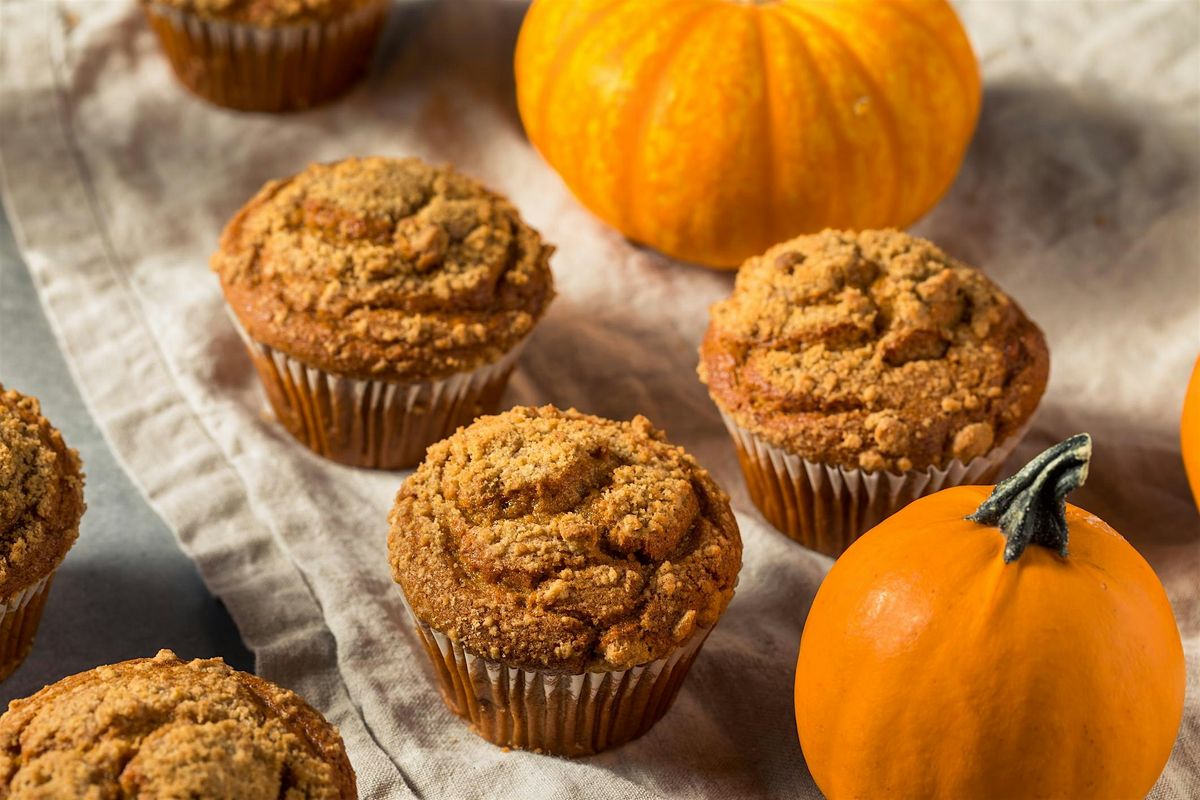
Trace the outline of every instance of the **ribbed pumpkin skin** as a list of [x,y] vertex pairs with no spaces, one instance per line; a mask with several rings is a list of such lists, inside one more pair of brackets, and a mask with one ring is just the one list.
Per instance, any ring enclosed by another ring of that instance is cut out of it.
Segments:
[[1200,508],[1200,358],[1197,358],[1187,389],[1181,421],[1181,447],[1186,472],[1195,502]]
[[858,229],[908,225],[925,213],[952,183],[974,128],[981,99],[977,62],[956,15],[944,0],[535,0],[527,15],[517,44],[515,62],[518,105],[529,138],[586,207],[631,238],[684,260],[728,268],[786,238],[828,227]]
[[1124,539],[1092,514],[1067,504],[1070,554],[1065,558],[1034,544],[1014,563],[1003,563],[1004,538],[1000,531],[963,520],[985,499],[991,487],[958,487],[916,501],[862,537],[834,565],[815,597],[802,637],[795,688],[797,724],[803,751],[814,780],[830,800],[857,798],[1011,800],[1030,798],[1128,800],[1146,796],[1168,759],[1182,716],[1186,670],[1181,642],[1165,592],[1150,567]]

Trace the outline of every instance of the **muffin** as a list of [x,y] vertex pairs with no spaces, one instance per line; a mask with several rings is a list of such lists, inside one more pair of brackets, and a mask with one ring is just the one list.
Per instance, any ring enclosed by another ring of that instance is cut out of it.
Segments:
[[314,164],[292,178],[268,183],[228,224],[212,262],[274,409],[284,427],[315,452],[344,464],[389,469],[412,467],[422,458],[426,447],[482,414],[495,411],[522,344],[555,294],[548,261],[552,251],[506,199],[448,168],[430,166],[416,159],[354,158],[331,164]]
[[865,531],[916,498],[955,484],[990,483],[1020,438],[1044,391],[1050,366],[1044,336],[1019,307],[981,272],[950,258],[931,243],[895,230],[852,232],[826,231],[780,244],[741,266],[732,296],[714,306],[700,350],[699,371],[734,440],[752,500],[775,527],[806,546],[836,557]]
[[732,598],[741,561],[741,540],[727,497],[688,453],[673,445],[643,417],[618,422],[549,407],[519,408],[481,419],[431,448],[425,460],[401,488],[390,516],[389,561],[450,710],[470,721],[476,733],[498,745],[569,756],[592,754],[640,736],[666,713],[701,646]]
[[203,798],[211,800],[354,800],[357,796],[354,773],[337,730],[300,697],[255,676],[231,669],[220,659],[183,662],[167,649],[153,658],[131,660],[69,676],[25,699],[14,700],[0,719],[0,796],[12,798]]
[[178,79],[191,91],[210,102],[233,109],[271,112],[300,110],[328,102],[352,87],[366,72],[385,20],[390,0],[141,0],[142,7]]
[[21,664],[33,644],[53,575],[78,537],[81,518],[85,509],[83,491],[84,479],[78,453],[65,444],[60,433],[42,416],[38,400],[0,386],[0,680],[8,676]]

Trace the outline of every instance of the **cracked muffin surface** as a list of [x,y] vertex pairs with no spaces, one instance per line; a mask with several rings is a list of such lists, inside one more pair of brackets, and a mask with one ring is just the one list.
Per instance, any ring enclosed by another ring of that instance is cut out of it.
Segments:
[[236,671],[217,659],[183,662],[166,649],[153,658],[127,661],[67,677],[26,699],[13,701],[0,720],[0,799],[23,800],[38,798],[205,798],[209,800],[352,800],[357,797],[353,773],[337,730],[295,694],[249,674]]
[[555,293],[548,263],[552,251],[506,199],[447,167],[434,167],[419,160],[372,157],[312,165],[292,178],[269,182],[227,225],[212,261],[232,310],[251,337],[320,369],[350,377],[414,382],[467,371],[497,361],[529,334]]
[[77,452],[66,445],[61,435],[42,414],[38,400],[0,386],[0,598],[22,591],[51,573],[63,559],[76,540],[84,508],[82,466]]
[[1043,334],[1014,301],[981,272],[951,258],[929,242],[894,230],[853,232],[826,231],[780,244],[741,266],[732,296],[712,307],[710,324],[701,346],[699,372],[716,404],[741,426],[774,445],[809,460],[851,468],[897,472],[943,466],[955,459],[965,462],[984,454],[1021,429],[1035,411],[1048,379],[1049,357]]
[[741,539],[726,495],[688,453],[671,443],[643,417],[619,422],[550,407],[520,408],[478,421],[430,448],[424,462],[401,487],[390,517],[389,554],[394,579],[400,584],[416,616],[474,654],[521,668],[573,673],[589,670],[619,670],[663,658],[701,629],[712,628],[732,597],[741,560]]

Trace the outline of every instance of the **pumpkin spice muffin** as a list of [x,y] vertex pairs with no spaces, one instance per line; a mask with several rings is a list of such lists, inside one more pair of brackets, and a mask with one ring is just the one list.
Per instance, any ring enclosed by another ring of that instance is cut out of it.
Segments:
[[548,260],[552,251],[506,199],[448,168],[434,167],[415,159],[357,158],[330,164],[314,164],[295,177],[268,183],[227,225],[212,261],[279,419],[294,436],[321,455],[352,465],[385,468],[411,467],[420,460],[426,447],[482,413],[494,412],[523,342],[554,295]]
[[693,659],[732,597],[741,561],[741,539],[726,496],[689,454],[671,443],[643,417],[617,422],[550,407],[519,407],[498,416],[485,417],[431,448],[424,462],[400,489],[392,512],[388,547],[391,566],[435,669],[448,707],[471,722],[474,731],[496,744],[570,756],[590,754],[620,744],[644,733],[667,711]]
[[142,7],[178,79],[191,91],[214,104],[246,111],[287,111],[304,109],[330,101],[350,88],[366,73],[391,0],[141,0]]
[[912,500],[953,484],[991,482],[1023,432],[1044,391],[1050,366],[1044,336],[1019,307],[981,272],[948,257],[932,243],[894,230],[851,233],[829,231],[784,242],[741,266],[732,297],[713,306],[709,328],[701,346],[699,370],[734,439],[752,499],[774,526],[806,545],[835,556],[861,534]]
[[337,730],[300,697],[255,676],[231,669],[221,659],[182,661],[166,649],[153,658],[127,661],[67,677],[26,699],[13,701],[0,720],[0,798],[203,798],[211,800],[354,800],[357,796],[354,773]]
[[77,538],[84,507],[82,467],[77,452],[65,444],[60,433],[42,416],[38,400],[0,386],[0,680],[7,676],[20,665],[30,650],[39,623],[53,574]]

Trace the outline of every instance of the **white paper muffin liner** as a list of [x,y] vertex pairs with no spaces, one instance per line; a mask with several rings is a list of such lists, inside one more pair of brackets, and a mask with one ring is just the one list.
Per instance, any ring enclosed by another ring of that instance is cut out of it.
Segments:
[[419,619],[405,600],[411,619],[432,663],[444,701],[451,711],[469,721],[472,731],[496,745],[576,758],[613,748],[645,734],[669,710],[688,671],[712,628],[700,629],[666,658],[620,671],[567,674],[517,668],[471,654],[459,644]]
[[249,351],[277,419],[299,441],[321,456],[347,465],[381,469],[401,469],[415,466],[423,459],[426,448],[482,415],[494,413],[525,341],[520,342],[497,362],[441,379],[407,383],[344,377],[313,367],[249,336],[235,318],[235,325]]
[[0,680],[6,678],[23,662],[31,648],[37,631],[53,577],[53,572],[26,589],[0,599]]
[[284,111],[308,108],[332,99],[353,85],[366,72],[391,0],[377,0],[329,21],[269,26],[247,24],[206,18],[183,9],[151,0],[143,0],[143,8],[178,79],[195,93],[216,104],[235,109],[257,111]]
[[991,483],[1028,428],[1028,423],[986,454],[965,463],[956,459],[942,468],[935,467],[898,473],[852,469],[806,460],[769,443],[741,426],[722,409],[718,409],[734,442],[752,501],[778,530],[809,548],[835,557],[841,554],[855,539],[914,500],[952,486]]

